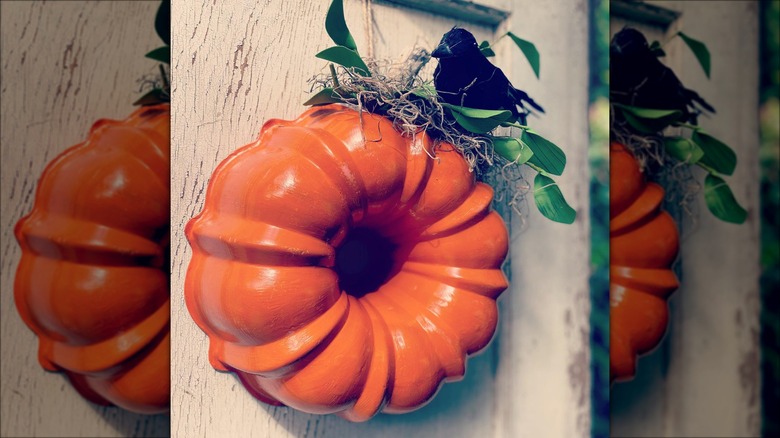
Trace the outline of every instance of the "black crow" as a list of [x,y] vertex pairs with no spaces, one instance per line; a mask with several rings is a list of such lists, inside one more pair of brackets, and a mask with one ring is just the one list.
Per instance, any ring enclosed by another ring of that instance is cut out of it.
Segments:
[[[503,72],[489,61],[481,52],[474,36],[467,30],[456,27],[446,33],[437,47],[431,55],[440,61],[434,72],[434,84],[440,98],[447,103],[460,106],[483,109],[502,109],[509,110],[521,124],[525,124],[525,117],[530,111],[525,107],[524,102],[543,114],[543,109],[524,92],[513,87]],[[523,110],[518,112],[518,106]]]
[[610,44],[610,101],[643,108],[679,110],[684,114],[683,120],[696,123],[696,117],[704,110],[714,113],[714,108],[692,90],[685,88],[674,72],[659,61],[657,54],[652,51],[642,33],[632,28],[626,27],[615,35]]

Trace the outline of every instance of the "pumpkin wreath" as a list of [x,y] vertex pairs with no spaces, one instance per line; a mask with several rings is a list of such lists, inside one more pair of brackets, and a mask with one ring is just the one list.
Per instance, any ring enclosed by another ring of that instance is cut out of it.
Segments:
[[[696,119],[703,114],[714,113],[715,109],[694,91],[684,87],[672,70],[657,60],[665,55],[663,45],[656,41],[649,44],[641,32],[627,27],[614,36],[610,45],[610,101],[611,105],[610,194],[610,381],[625,381],[635,377],[637,357],[655,348],[665,334],[669,320],[667,298],[679,285],[673,269],[679,247],[678,226],[667,211],[693,216],[691,200],[701,189],[690,169],[694,164],[707,171],[703,191],[707,207],[713,215],[726,222],[743,223],[748,214],[737,202],[722,175],[731,175],[736,167],[736,155],[731,148],[700,128]],[[710,54],[705,44],[679,31],[675,36],[680,38],[693,52],[708,77],[710,72]]]
[[[443,381],[459,380],[465,373],[466,357],[483,349],[494,335],[498,319],[497,298],[508,286],[501,269],[508,250],[508,231],[500,215],[491,209],[494,189],[477,179],[481,160],[503,160],[501,166],[527,163],[539,171],[534,195],[541,212],[553,220],[571,223],[574,213],[549,175],[562,172],[566,157],[560,149],[523,125],[521,137],[489,135],[496,127],[518,125],[511,111],[467,108],[440,102],[431,83],[422,81],[417,74],[431,55],[419,49],[400,68],[361,58],[344,20],[341,0],[332,1],[325,26],[336,45],[316,55],[339,65],[312,80],[320,90],[305,103],[311,107],[294,121],[272,120],[266,122],[258,139],[232,153],[216,168],[209,183],[203,210],[185,226],[193,252],[185,282],[185,301],[195,322],[210,337],[209,358],[214,369],[233,372],[252,395],[267,403],[282,404],[315,414],[335,413],[351,421],[366,421],[378,412],[401,413],[417,409],[433,397]],[[489,44],[479,46],[488,55]]]
[[[150,414],[168,412],[170,392],[170,299],[168,266],[170,190],[170,111],[166,73],[161,63],[158,84],[135,103],[140,107],[123,121],[101,119],[94,123],[86,140],[64,151],[45,168],[38,183],[32,211],[17,223],[14,231],[22,252],[14,283],[15,303],[21,317],[39,338],[39,362],[45,370],[63,372],[80,394],[90,401],[102,405],[116,405],[134,412]],[[169,63],[169,3],[163,2],[156,16],[156,29],[166,45],[147,54],[152,59]]]

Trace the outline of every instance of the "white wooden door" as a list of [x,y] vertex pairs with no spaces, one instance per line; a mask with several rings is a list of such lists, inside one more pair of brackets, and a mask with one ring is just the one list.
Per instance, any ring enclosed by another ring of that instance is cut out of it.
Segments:
[[[749,211],[747,222],[740,225],[724,223],[713,217],[705,205],[701,194],[697,195],[695,220],[688,216],[682,217],[680,267],[681,286],[670,299],[671,309],[669,331],[659,347],[640,360],[635,381],[613,385],[611,393],[611,434],[622,437],[635,436],[758,436],[760,432],[759,305],[759,187],[758,72],[758,2],[646,2],[650,7],[632,5],[658,13],[628,17],[612,4],[612,34],[627,24],[637,27],[653,39],[668,40],[679,30],[706,43],[712,55],[711,79],[707,79],[693,56],[678,37],[667,45],[665,63],[671,67],[686,86],[695,90],[717,109],[717,114],[698,119],[703,128],[732,147],[739,157],[736,171],[727,181],[741,205]],[[697,170],[694,175],[703,182],[704,173]],[[662,17],[654,25],[652,17]]]
[[4,1],[0,3],[0,20],[2,70],[0,125],[2,152],[2,181],[0,233],[2,240],[0,288],[1,372],[0,437],[49,436],[75,437],[80,436],[168,436],[170,418],[165,415],[148,416],[133,414],[116,407],[106,408],[92,404],[79,396],[63,375],[44,371],[37,361],[38,344],[35,335],[23,323],[16,310],[13,297],[13,280],[21,252],[13,234],[14,224],[31,210],[38,179],[46,164],[67,148],[85,139],[93,122],[101,118],[124,119],[135,109],[131,104],[139,97],[137,79],[156,72],[156,63],[143,57],[145,53],[161,44],[153,28],[158,2],[113,2],[79,1],[72,2]]
[[[590,435],[589,274],[588,165],[587,1],[551,2],[497,0],[485,5],[510,13],[493,26],[470,22],[483,8],[467,2],[395,0],[391,2],[345,1],[346,18],[362,53],[390,59],[401,59],[416,44],[432,49],[446,31],[457,23],[472,29],[479,39],[490,39],[509,30],[535,43],[542,58],[541,80],[537,80],[517,49],[507,39],[500,44],[498,60],[513,82],[540,102],[548,112],[531,125],[566,150],[569,165],[560,183],[567,198],[580,216],[571,227],[547,221],[531,205],[527,225],[521,230],[516,219],[511,242],[512,275],[510,288],[500,300],[500,326],[498,335],[483,353],[470,359],[464,381],[446,384],[433,401],[419,411],[401,416],[380,415],[366,423],[352,424],[333,416],[308,415],[288,408],[267,406],[253,399],[232,375],[215,372],[207,361],[207,338],[192,321],[183,302],[183,284],[191,252],[182,232],[185,224],[203,208],[205,188],[214,169],[231,152],[255,139],[265,119],[295,117],[303,111],[308,89],[305,81],[326,66],[313,55],[328,46],[324,20],[329,1],[243,2],[172,1],[173,32],[172,211],[172,435],[184,437],[212,436],[305,437],[398,436],[572,437]],[[456,20],[441,13],[444,6],[462,17]],[[434,8],[427,12],[397,3]]]

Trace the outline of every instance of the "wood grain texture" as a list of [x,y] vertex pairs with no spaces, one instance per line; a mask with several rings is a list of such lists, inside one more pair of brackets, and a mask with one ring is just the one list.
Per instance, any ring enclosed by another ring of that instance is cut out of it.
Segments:
[[[529,119],[529,124],[564,150],[567,156],[567,164],[563,176],[556,179],[570,204],[577,212],[577,221],[569,226],[551,222],[542,217],[530,199],[528,226],[523,227],[514,219],[511,249],[512,273],[509,313],[504,320],[511,326],[503,335],[501,357],[505,367],[499,377],[499,398],[506,411],[502,417],[504,427],[502,436],[557,437],[590,436],[590,362],[589,339],[590,293],[588,280],[590,273],[589,169],[587,153],[588,147],[588,1],[579,0],[570,2],[529,2],[515,7],[507,29],[535,43],[542,56],[540,79],[536,79],[524,56],[513,56],[511,67],[513,83],[525,91],[544,107],[546,113],[542,117]],[[519,55],[516,48],[507,43],[507,50]],[[528,180],[532,182],[533,172],[528,172]]]
[[[717,114],[698,119],[703,129],[730,145],[737,152],[738,162],[734,175],[726,178],[736,197],[750,214],[742,226],[720,222],[708,211],[701,194],[697,195],[695,222],[685,217],[681,230],[680,287],[670,300],[671,320],[666,338],[656,350],[639,361],[638,376],[633,382],[614,385],[611,393],[612,433],[616,436],[724,436],[760,436],[759,307],[759,226],[760,222],[758,168],[759,131],[758,122],[758,4],[750,2],[658,2],[663,5],[683,12],[666,32],[666,39],[680,30],[706,43],[712,55],[712,76],[708,81],[691,52],[677,38],[666,46],[666,60],[687,87],[694,89],[717,109]],[[704,173],[697,170],[696,179],[703,182]]]
[[133,414],[115,407],[107,408],[94,405],[81,398],[61,374],[45,372],[37,362],[37,339],[17,314],[13,299],[13,279],[21,252],[13,236],[14,224],[31,209],[38,179],[46,164],[67,148],[85,138],[92,123],[100,118],[124,118],[133,111],[131,104],[138,96],[138,79],[146,74],[155,73],[156,65],[143,57],[147,51],[160,45],[152,27],[158,2],[1,2],[0,9],[2,20],[2,73],[0,122],[2,137],[2,207],[0,234],[2,238],[0,304],[2,401],[1,408],[0,435],[5,437],[40,436],[168,436],[170,419],[167,415],[147,416]]
[[[565,177],[561,178],[564,193],[581,218],[572,226],[553,224],[542,217],[531,203],[529,224],[524,231],[513,230],[513,284],[500,300],[500,333],[483,353],[470,359],[464,381],[445,384],[435,399],[421,410],[400,416],[380,415],[366,423],[352,424],[333,416],[308,415],[289,408],[267,406],[253,399],[232,375],[215,372],[207,362],[207,338],[192,321],[183,302],[183,284],[191,253],[183,234],[184,224],[202,209],[205,189],[213,169],[231,152],[255,139],[263,122],[271,118],[291,119],[301,113],[309,90],[305,80],[327,67],[313,55],[329,45],[323,22],[329,1],[250,2],[234,3],[173,1],[173,35],[172,298],[172,432],[173,436],[322,437],[472,436],[501,437],[544,436],[585,436],[589,434],[588,272],[589,268],[587,141],[587,3],[515,1],[513,16],[495,30],[464,23],[482,39],[491,39],[510,29],[536,43],[542,57],[542,79],[537,81],[519,51],[506,39],[498,47],[500,63],[515,84],[529,92],[548,112],[530,124],[565,150],[569,160]],[[372,4],[374,53],[377,58],[403,59],[415,44],[431,49],[455,22],[430,14],[379,2]],[[346,18],[362,54],[369,53],[362,1],[345,1]],[[565,37],[549,39],[551,32]]]

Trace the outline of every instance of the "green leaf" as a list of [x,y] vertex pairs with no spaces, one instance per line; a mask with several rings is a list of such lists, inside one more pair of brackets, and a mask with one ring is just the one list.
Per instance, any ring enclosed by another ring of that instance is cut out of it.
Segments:
[[680,137],[664,137],[664,145],[667,152],[680,161],[692,164],[697,162],[704,156],[704,152],[698,145],[688,138]]
[[323,89],[318,92],[313,96],[306,101],[303,105],[308,106],[313,106],[329,104],[334,103],[343,103],[343,99],[336,93],[335,93],[333,89],[328,87]]
[[465,129],[473,133],[482,134],[490,132],[502,123],[502,121],[491,118],[472,118],[464,115],[452,109],[452,114],[456,121]]
[[679,35],[688,46],[694,54],[705,73],[708,79],[710,77],[710,73],[711,63],[710,54],[705,44],[688,36],[682,32],[678,32],[677,35]]
[[676,117],[680,117],[683,113],[679,110],[653,109],[636,107],[616,103],[614,106],[643,119],[664,119]]
[[370,76],[368,68],[357,52],[346,47],[342,46],[335,46],[324,50],[315,55],[318,58],[333,62],[348,68],[355,68],[357,73],[363,76]]
[[348,28],[344,17],[343,4],[343,0],[333,0],[327,12],[325,26],[328,34],[334,42],[337,45],[345,47],[354,51],[357,51],[357,46]]
[[529,160],[530,163],[534,164],[549,173],[556,175],[561,175],[566,165],[566,155],[559,147],[531,130],[524,130],[521,136],[521,141],[529,147],[533,151],[533,155]]
[[704,154],[700,162],[718,172],[727,175],[732,175],[736,167],[737,159],[735,152],[727,145],[700,130],[695,130],[692,135],[692,140],[703,150]]
[[615,103],[614,106],[621,111],[626,120],[633,128],[642,133],[655,133],[661,131],[671,124],[679,120],[682,116],[682,112],[678,110],[652,109],[629,106]]
[[521,39],[511,32],[508,32],[507,34],[521,50],[530,64],[537,78],[539,78],[540,74],[540,56],[534,44],[526,40]]
[[654,56],[659,57],[664,57],[666,54],[661,45],[659,41],[654,41],[650,44],[649,49]]
[[155,29],[157,34],[166,45],[170,46],[170,25],[171,21],[170,14],[170,0],[163,0],[158,9],[155,19]]
[[170,64],[170,46],[163,46],[148,52],[145,56],[148,58],[156,60],[165,63]]
[[706,203],[709,209],[715,216],[724,221],[739,224],[743,223],[747,217],[747,212],[737,202],[730,188],[722,178],[708,173],[704,183],[704,194]]
[[493,118],[502,119],[502,122],[510,119],[512,115],[511,111],[507,110],[500,110],[482,109],[459,106],[441,102],[442,106],[453,110],[470,118],[479,119],[484,119]]
[[170,102],[170,97],[161,89],[156,88],[151,90],[145,94],[140,98],[133,103],[133,105],[138,105],[142,106],[153,105],[166,102]]
[[547,218],[556,222],[568,224],[573,223],[576,218],[576,211],[569,206],[556,182],[549,177],[539,173],[534,180],[534,187],[533,192],[536,205],[540,212]]
[[493,57],[495,56],[495,52],[490,47],[490,43],[487,41],[483,41],[479,46],[481,53],[486,57]]
[[656,133],[664,129],[669,124],[654,122],[653,120],[643,119],[637,117],[627,112],[623,112],[624,117],[630,126],[631,126],[637,131],[641,133],[650,134]]
[[513,118],[511,111],[507,110],[491,110],[471,108],[458,106],[445,103],[440,103],[444,107],[450,109],[453,116],[458,123],[465,129],[471,132],[481,134],[486,133],[491,131],[503,123],[508,121]]
[[526,144],[522,143],[519,139],[511,137],[492,137],[492,142],[495,152],[510,161],[518,164],[522,164],[528,161],[533,155],[533,151]]

